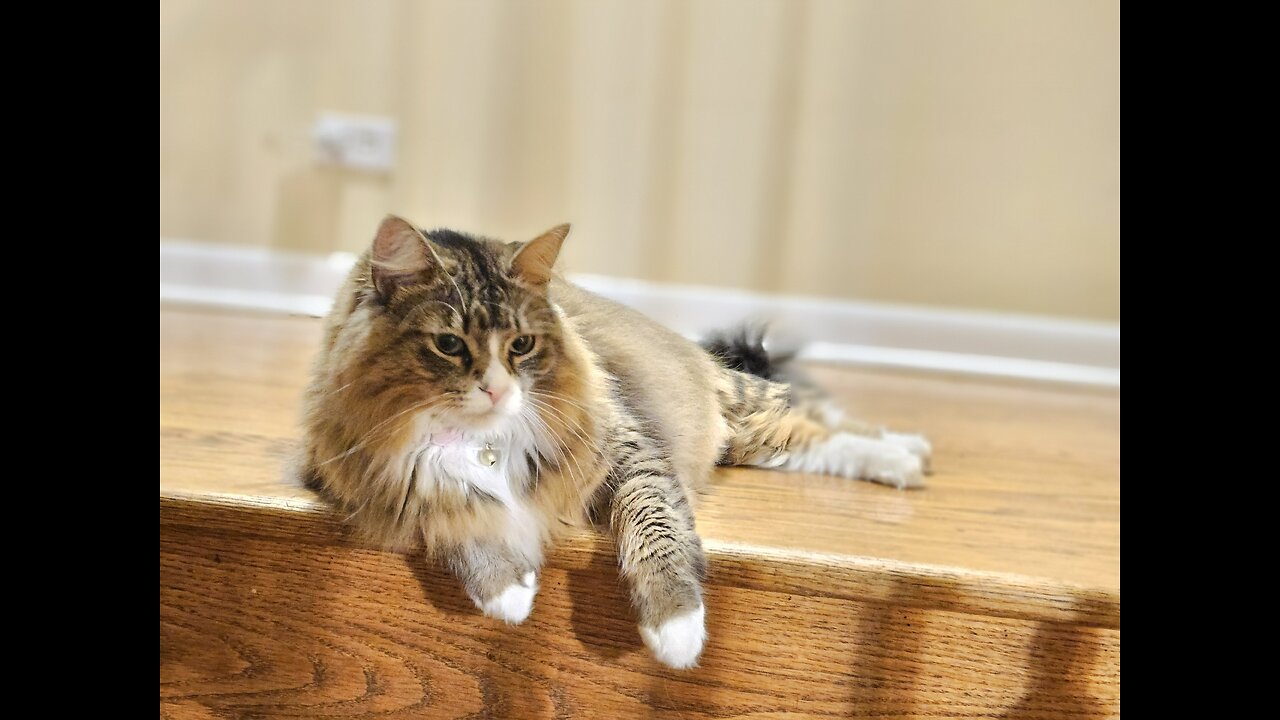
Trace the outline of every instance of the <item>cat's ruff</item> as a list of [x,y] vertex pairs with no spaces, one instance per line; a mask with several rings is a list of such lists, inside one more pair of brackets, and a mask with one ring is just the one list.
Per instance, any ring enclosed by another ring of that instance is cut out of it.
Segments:
[[530,478],[524,457],[534,448],[531,440],[521,443],[500,435],[486,434],[475,437],[454,429],[426,433],[417,445],[409,451],[413,458],[415,483],[419,494],[429,497],[436,492],[481,493],[497,500],[510,507],[517,503],[515,489]]

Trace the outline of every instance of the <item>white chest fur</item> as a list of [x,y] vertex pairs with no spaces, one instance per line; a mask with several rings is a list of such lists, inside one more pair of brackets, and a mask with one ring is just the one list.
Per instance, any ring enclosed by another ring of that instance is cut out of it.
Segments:
[[[516,469],[511,461],[511,453],[501,448],[487,449],[492,443],[481,444],[463,441],[439,445],[427,443],[420,448],[416,459],[415,478],[418,492],[428,496],[438,494],[467,494],[477,492],[492,496],[510,507],[515,501],[515,494],[524,484],[526,477],[514,476]],[[486,456],[490,453],[496,454],[496,462],[490,464]],[[520,465],[527,465],[521,456]]]
[[[536,464],[529,463],[528,457],[547,456],[548,449],[538,445],[535,437],[521,426],[514,424],[504,431],[460,435],[457,431],[430,427],[429,420],[421,425],[420,441],[407,450],[406,471],[413,473],[413,491],[429,503],[442,497],[465,501],[484,497],[496,500],[501,504],[501,522],[467,526],[469,530],[482,532],[491,537],[500,537],[510,547],[528,558],[531,565],[540,563],[542,543],[546,534],[545,523],[528,494],[538,481]],[[494,503],[483,503],[484,517],[496,520]],[[487,444],[496,455],[496,462],[490,463],[484,453]]]
[[[526,498],[526,490],[537,478],[532,476],[527,456],[535,449],[532,440],[516,435],[451,438],[446,442],[433,442],[430,436],[424,436],[424,442],[416,448],[413,458],[414,489],[422,498],[429,501],[442,496],[465,500],[482,496],[501,502],[503,522],[486,527],[486,532],[496,535],[536,565],[541,555],[541,543],[545,533],[540,517]],[[496,461],[491,464],[484,450],[490,446],[496,454]]]
[[512,510],[522,504],[518,499],[531,481],[528,455],[536,451],[532,439],[519,432],[488,434],[473,436],[461,435],[455,431],[423,432],[421,441],[415,450],[414,467],[416,490],[425,497],[441,494],[466,496],[476,492],[497,499]]

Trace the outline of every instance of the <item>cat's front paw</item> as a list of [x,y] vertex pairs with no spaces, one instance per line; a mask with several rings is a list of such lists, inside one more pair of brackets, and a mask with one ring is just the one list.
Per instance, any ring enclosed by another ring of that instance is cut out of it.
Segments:
[[668,618],[654,626],[641,625],[639,629],[644,642],[658,661],[669,667],[677,669],[686,669],[694,666],[701,652],[707,636],[705,628],[705,608],[701,605],[694,610]]
[[531,611],[534,598],[538,589],[536,574],[531,571],[524,575],[520,582],[511,584],[494,597],[486,600],[472,598],[486,616],[502,620],[510,624],[519,624],[527,618]]

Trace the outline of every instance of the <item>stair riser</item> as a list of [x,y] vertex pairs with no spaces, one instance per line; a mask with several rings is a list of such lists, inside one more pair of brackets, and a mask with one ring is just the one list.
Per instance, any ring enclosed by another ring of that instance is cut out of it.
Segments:
[[743,587],[730,572],[713,572],[707,587],[709,643],[699,669],[680,673],[657,666],[641,645],[612,554],[604,544],[584,561],[552,562],[543,574],[534,612],[526,624],[514,628],[482,617],[449,574],[412,556],[338,544],[304,543],[288,538],[255,537],[165,522],[161,514],[161,714],[176,718],[253,714],[365,716],[397,710],[405,717],[451,717],[480,712],[500,717],[628,717],[666,708],[709,718],[762,714],[924,716],[1006,714],[1028,718],[1111,717],[1119,714],[1119,631],[1075,624],[994,617],[918,607],[909,590],[872,602],[768,589],[768,573],[759,571],[751,587]]

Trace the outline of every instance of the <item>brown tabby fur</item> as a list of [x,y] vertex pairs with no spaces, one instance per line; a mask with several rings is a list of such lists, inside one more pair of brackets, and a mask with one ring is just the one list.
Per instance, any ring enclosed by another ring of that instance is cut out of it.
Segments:
[[[552,273],[552,265],[569,227],[561,226],[528,243],[506,243],[437,231],[424,236],[408,222],[389,216],[345,283],[325,324],[324,340],[305,400],[305,462],[311,482],[373,540],[392,547],[421,547],[449,561],[478,605],[495,597],[541,566],[543,549],[564,529],[596,522],[611,529],[643,628],[702,607],[700,580],[706,564],[695,527],[694,500],[715,464],[771,465],[833,435],[845,419],[827,423],[811,408],[793,408],[789,386],[724,368],[700,347],[634,311],[579,289]],[[498,358],[510,375],[526,385],[530,405],[546,428],[547,446],[528,455],[529,480],[513,490],[521,512],[480,491],[452,491],[414,467],[423,413],[436,413],[470,432],[486,432],[497,420],[456,414],[489,362],[492,335],[502,348],[525,333],[537,339],[533,353]],[[465,338],[471,362],[442,354],[433,340],[444,332]],[[857,427],[874,437],[880,431]]]

